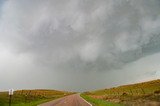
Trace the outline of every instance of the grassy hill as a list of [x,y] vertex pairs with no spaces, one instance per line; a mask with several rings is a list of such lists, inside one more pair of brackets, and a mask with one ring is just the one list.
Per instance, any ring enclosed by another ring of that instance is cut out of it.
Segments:
[[[15,91],[13,96],[12,99],[12,106],[36,106],[38,104],[48,101],[55,99],[71,94],[70,92],[62,91],[52,90],[39,89],[35,90],[19,90]],[[0,92],[0,106],[8,106],[8,103],[9,99],[8,92]]]
[[110,88],[108,89],[104,89],[90,92],[90,94],[97,95],[123,95],[121,94],[126,93],[132,95],[136,95],[149,94],[153,93],[158,90],[160,90],[160,79],[156,80],[145,82],[135,84],[125,85],[117,87]]
[[139,105],[141,106],[150,104],[152,105],[153,103],[158,105],[154,105],[156,106],[160,105],[160,79],[155,80],[146,82],[145,82],[134,84],[125,85],[111,88],[104,89],[93,91],[83,93],[83,95],[85,95],[91,98],[103,100],[111,102],[113,102],[130,105]]

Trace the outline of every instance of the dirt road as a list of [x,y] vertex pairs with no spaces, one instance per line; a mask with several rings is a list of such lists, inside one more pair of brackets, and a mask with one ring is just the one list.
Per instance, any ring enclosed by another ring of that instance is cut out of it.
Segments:
[[92,106],[89,102],[88,104],[86,100],[85,102],[85,100],[81,98],[79,94],[75,94],[68,96],[55,100],[48,102],[37,106]]

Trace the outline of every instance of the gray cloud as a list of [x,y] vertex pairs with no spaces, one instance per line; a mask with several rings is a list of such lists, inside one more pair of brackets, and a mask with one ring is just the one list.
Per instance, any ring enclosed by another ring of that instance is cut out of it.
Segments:
[[[63,84],[63,80],[66,79],[72,83],[71,85],[76,85],[76,82],[71,81],[74,75],[79,78],[83,77],[86,72],[87,75],[94,73],[91,77],[95,77],[99,73],[112,73],[109,71],[120,70],[116,73],[121,73],[126,72],[118,69],[123,69],[126,65],[145,57],[160,52],[160,13],[159,15],[160,7],[160,0],[114,0],[66,0],[20,0],[8,0],[3,3],[0,18],[0,44],[5,47],[5,49],[15,56],[24,56],[29,59],[28,61],[33,63],[33,66],[29,66],[25,72],[29,72],[38,73],[40,69],[44,73],[53,73],[53,76],[60,73],[65,77],[60,82],[62,85],[55,84],[57,88],[61,88]],[[89,80],[83,85],[82,90],[89,83],[91,83],[92,78],[85,77],[84,79]],[[102,84],[104,79],[99,79],[99,81],[95,82],[90,88],[96,85],[95,83],[102,81],[100,86],[106,86]],[[52,84],[47,81],[47,76],[42,80],[45,80],[46,85]],[[41,67],[43,69],[35,68],[37,67]],[[74,87],[70,89],[76,89]],[[24,67],[27,67],[25,64]]]

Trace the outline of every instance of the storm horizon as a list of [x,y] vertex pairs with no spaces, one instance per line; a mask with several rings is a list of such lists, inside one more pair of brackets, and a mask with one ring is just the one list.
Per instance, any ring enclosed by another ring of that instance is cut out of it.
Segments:
[[160,13],[160,0],[0,0],[0,90],[8,90],[9,88],[18,89],[53,89],[69,91],[84,91],[100,89],[132,83],[146,81],[160,78]]

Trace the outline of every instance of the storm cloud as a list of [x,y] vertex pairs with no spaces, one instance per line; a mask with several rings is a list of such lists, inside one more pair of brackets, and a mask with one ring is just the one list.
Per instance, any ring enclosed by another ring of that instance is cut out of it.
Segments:
[[[15,89],[28,88],[47,88],[67,90],[75,90],[79,91],[111,86],[131,82],[141,81],[145,79],[153,79],[160,77],[159,73],[160,67],[158,63],[160,48],[160,1],[158,0],[8,0],[1,2],[0,9],[0,82],[1,84],[0,89],[6,89],[13,86]],[[126,78],[130,78],[130,82],[123,77],[125,72]]]

